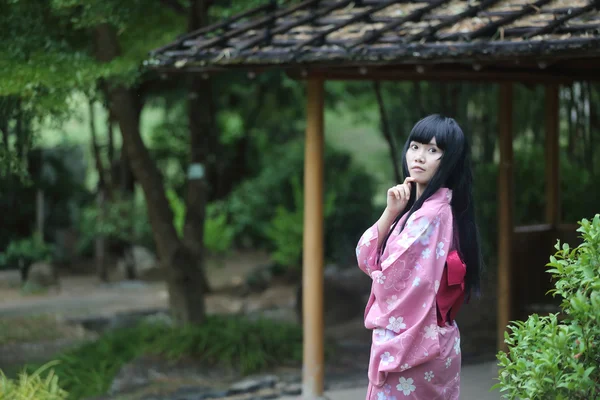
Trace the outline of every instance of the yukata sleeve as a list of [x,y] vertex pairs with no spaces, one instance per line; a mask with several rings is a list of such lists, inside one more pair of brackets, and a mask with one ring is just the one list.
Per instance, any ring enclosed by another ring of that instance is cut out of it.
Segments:
[[365,231],[361,237],[356,248],[356,254],[359,268],[368,275],[370,276],[373,271],[380,269],[377,265],[377,255],[378,239],[379,237],[377,223],[376,223]]
[[390,250],[389,255],[382,263],[382,283],[378,289],[377,297],[384,303],[379,308],[386,310],[379,318],[378,324],[381,328],[375,329],[369,368],[369,379],[375,386],[382,386],[389,372],[400,372],[432,360],[440,354],[438,335],[436,303],[435,299],[452,239],[452,213],[450,207],[443,207],[438,210],[421,213],[408,223],[401,235],[388,243]]

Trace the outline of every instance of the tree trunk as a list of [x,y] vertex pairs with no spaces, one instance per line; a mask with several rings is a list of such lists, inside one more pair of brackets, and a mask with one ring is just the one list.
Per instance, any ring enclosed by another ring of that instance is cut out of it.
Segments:
[[189,131],[191,152],[190,151],[191,162],[188,174],[188,179],[185,198],[186,212],[183,230],[183,239],[186,246],[191,249],[197,261],[197,267],[201,281],[203,291],[209,292],[209,284],[204,272],[205,266],[204,235],[205,213],[207,203],[209,186],[207,182],[207,158],[209,135],[213,134],[212,119],[213,111],[211,105],[211,82],[198,77],[192,77],[188,102]]
[[[186,246],[192,253],[196,261],[196,268],[203,292],[211,291],[205,273],[205,259],[204,236],[205,212],[207,203],[209,186],[207,180],[207,157],[211,147],[215,147],[218,142],[213,118],[215,114],[211,81],[195,75],[191,78],[190,89],[188,96],[188,115],[191,156],[185,200],[186,212],[183,230],[183,239]],[[204,0],[196,0],[191,2],[190,18],[188,24],[188,31],[196,30],[207,24],[208,1]]]
[[114,140],[114,136],[113,121],[111,113],[108,107],[106,107],[108,114],[106,122],[107,127],[108,143],[108,152],[107,150],[108,158],[109,174],[110,182],[110,186],[113,191],[116,190],[114,183],[115,183],[114,174],[115,150]]
[[[162,176],[144,144],[141,137],[139,123],[139,114],[134,91],[122,86],[116,86],[109,89],[108,96],[111,111],[119,124],[125,150],[135,178],[141,184],[146,200],[149,217],[158,254],[162,264],[166,270],[171,312],[178,321],[184,323],[202,323],[205,316],[204,300],[202,288],[202,278],[193,255],[178,238],[173,222],[173,214],[166,196]],[[106,24],[96,28],[97,50],[98,59],[107,62],[119,54],[117,38],[114,29]]]
[[396,184],[400,184],[402,181],[402,177],[400,172],[400,168],[396,144],[391,132],[390,126],[381,92],[380,82],[376,81],[373,83],[379,110],[381,127],[382,132],[386,141],[387,141]]
[[[95,240],[95,253],[96,273],[101,282],[108,282],[109,278],[108,275],[108,271],[106,263],[106,241],[104,235],[98,235]],[[105,216],[106,209],[105,200],[105,193],[102,187],[99,186],[97,197],[98,217],[98,222],[102,223]]]
[[94,103],[92,99],[88,100],[89,119],[90,117],[89,125],[92,142],[92,150],[98,174],[98,190],[107,190],[108,197],[111,198],[110,194],[110,190],[108,190],[105,169],[102,160],[101,151],[100,146],[98,141],[98,137],[95,125],[95,114]]

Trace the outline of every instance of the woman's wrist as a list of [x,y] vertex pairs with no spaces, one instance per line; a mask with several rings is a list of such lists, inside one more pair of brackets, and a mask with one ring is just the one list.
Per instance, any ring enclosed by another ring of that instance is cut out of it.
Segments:
[[386,208],[379,219],[377,223],[379,238],[379,246],[383,238],[387,234],[395,219],[399,213],[391,210],[386,207]]
[[386,207],[380,218],[380,221],[384,222],[385,224],[389,224],[390,227],[400,212],[396,210],[392,210]]

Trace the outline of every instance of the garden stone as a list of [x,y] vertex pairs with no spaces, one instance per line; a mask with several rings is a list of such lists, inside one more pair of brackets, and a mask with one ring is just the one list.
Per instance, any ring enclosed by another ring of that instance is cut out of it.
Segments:
[[[329,324],[336,324],[350,320],[363,314],[368,294],[363,297],[361,293],[351,288],[348,282],[340,280],[335,276],[331,276],[325,275],[324,282],[324,319]],[[302,284],[297,286],[296,297],[296,314],[299,322],[302,323]],[[368,278],[363,272],[364,278]]]
[[261,292],[269,287],[272,277],[271,269],[269,265],[260,265],[255,267],[246,275],[245,280],[245,284],[248,289],[252,292]]
[[46,288],[59,285],[59,281],[57,272],[53,265],[45,262],[36,262],[30,266],[27,278],[27,283],[37,287]]
[[294,383],[286,385],[282,389],[282,394],[290,396],[300,395],[302,391],[302,385],[299,383]]
[[250,378],[240,381],[234,384],[230,388],[230,393],[234,394],[243,393],[247,393],[257,391],[264,388],[274,388],[278,380],[278,377],[271,375],[260,377],[254,379]]
[[161,276],[161,271],[160,264],[155,254],[148,249],[142,246],[133,246],[130,253],[131,255],[131,261],[126,258],[121,258],[117,263],[117,268],[121,276],[127,276],[127,263],[132,262],[134,266],[137,278],[144,280],[154,280]]

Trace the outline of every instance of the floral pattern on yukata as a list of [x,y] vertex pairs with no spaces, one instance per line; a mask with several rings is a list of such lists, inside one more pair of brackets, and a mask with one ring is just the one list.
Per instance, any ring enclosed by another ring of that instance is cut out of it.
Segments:
[[[376,224],[367,230],[359,240],[356,252],[359,267],[372,278],[371,295],[365,311],[365,327],[373,331],[373,335],[368,375],[370,383],[367,400],[429,399],[458,399],[460,375],[460,334],[455,323],[442,327],[437,326],[436,303],[435,295],[438,291],[448,252],[452,248],[453,226],[450,190],[442,188],[424,202],[421,208],[413,214],[402,231],[397,228],[391,234],[381,257],[377,257],[378,232]],[[397,226],[403,226],[404,217]]]

